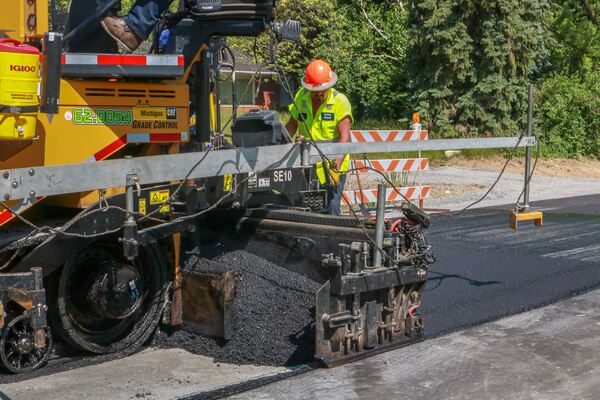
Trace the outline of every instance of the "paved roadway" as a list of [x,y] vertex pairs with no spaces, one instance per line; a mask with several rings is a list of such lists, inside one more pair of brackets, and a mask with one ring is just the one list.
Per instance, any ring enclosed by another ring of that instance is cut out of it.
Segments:
[[[460,216],[435,216],[427,236],[439,260],[432,268],[423,303],[428,341],[330,370],[320,369],[248,392],[239,394],[235,398],[294,399],[330,398],[335,399],[373,398],[450,399],[543,399],[600,398],[600,289],[578,298],[572,296],[600,286],[600,240],[600,195],[545,201],[534,205],[546,211],[544,228],[537,228],[526,222],[516,232],[507,228],[508,216],[506,209],[479,209]],[[13,399],[74,399],[138,398],[153,399],[184,398],[191,393],[213,392],[224,385],[284,372],[283,368],[261,368],[213,364],[212,360],[178,351],[148,350],[133,356],[97,365],[0,386],[0,390]],[[497,321],[501,316],[518,315]],[[537,308],[551,303],[551,307]]]
[[[600,398],[600,289],[578,298],[570,297],[600,286],[600,195],[534,202],[534,207],[545,211],[544,228],[535,228],[532,223],[523,223],[516,232],[507,228],[508,215],[506,210],[475,210],[461,216],[435,216],[427,236],[439,260],[432,268],[423,303],[428,341],[331,370],[319,370],[241,394],[235,398],[339,399],[401,397],[415,399],[477,399],[486,398],[541,399]],[[521,313],[558,301],[552,306]],[[499,317],[523,313],[497,322]]]

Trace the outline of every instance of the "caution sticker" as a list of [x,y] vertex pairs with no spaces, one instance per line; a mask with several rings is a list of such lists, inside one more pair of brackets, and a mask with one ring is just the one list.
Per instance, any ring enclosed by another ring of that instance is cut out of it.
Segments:
[[138,212],[142,215],[146,215],[147,211],[146,204],[146,199],[144,198],[140,198],[139,201]]
[[225,175],[224,176],[224,191],[231,191],[232,188],[233,176],[232,174],[227,174]]
[[151,191],[150,194],[150,205],[156,205],[165,204],[159,208],[159,212],[166,213],[170,211],[169,205],[165,203],[169,200],[170,194],[169,190]]
[[258,186],[259,188],[266,187],[270,187],[270,185],[271,181],[269,177],[264,177],[266,178],[259,178],[258,182]]
[[256,188],[258,183],[258,179],[256,174],[252,172],[250,174],[249,172],[248,187],[251,188]]

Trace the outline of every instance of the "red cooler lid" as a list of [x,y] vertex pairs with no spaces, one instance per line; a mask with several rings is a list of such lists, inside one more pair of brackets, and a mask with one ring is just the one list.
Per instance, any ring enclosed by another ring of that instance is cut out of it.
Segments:
[[24,44],[16,39],[8,38],[2,38],[0,41],[0,52],[16,53],[29,54],[35,54],[37,55],[41,52],[35,47]]

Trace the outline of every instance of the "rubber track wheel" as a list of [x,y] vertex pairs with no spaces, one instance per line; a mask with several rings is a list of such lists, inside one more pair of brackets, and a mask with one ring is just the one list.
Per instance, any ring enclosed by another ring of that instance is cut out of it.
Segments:
[[65,272],[65,268],[69,268],[69,263],[74,261],[77,255],[70,259],[63,268],[54,288],[56,297],[56,303],[52,309],[54,315],[51,315],[54,331],[69,344],[77,349],[97,354],[104,354],[120,352],[125,355],[135,352],[154,332],[158,326],[163,309],[164,299],[163,295],[167,286],[166,278],[168,268],[162,252],[156,243],[140,248],[140,257],[144,257],[140,261],[149,266],[145,273],[153,273],[155,283],[149,295],[153,297],[145,302],[146,312],[134,325],[126,336],[113,343],[99,344],[89,340],[75,326],[66,309],[65,298],[59,293],[64,293],[64,288],[67,279],[60,279]]

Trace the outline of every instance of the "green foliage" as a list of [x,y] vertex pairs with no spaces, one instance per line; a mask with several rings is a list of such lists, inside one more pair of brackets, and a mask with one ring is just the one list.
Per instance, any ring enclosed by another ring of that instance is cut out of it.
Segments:
[[568,0],[564,1],[553,1],[547,24],[549,32],[551,33],[549,46],[551,53],[549,60],[548,70],[562,73],[584,75],[598,69],[600,58],[600,1],[588,0]]
[[295,43],[285,42],[280,44],[278,50],[278,61],[293,78],[298,79],[303,75],[305,66],[316,56],[316,50],[317,44],[325,34],[328,26],[335,18],[336,12],[333,0],[305,0],[301,1],[293,0],[279,0],[277,3],[277,20],[293,19],[299,21],[302,27],[301,32],[301,39],[299,43]]
[[[565,156],[600,155],[600,82],[600,0],[277,0],[277,20],[293,19],[302,23],[301,43],[280,43],[278,50],[278,62],[296,88],[307,64],[316,57],[330,62],[339,75],[337,88],[350,98],[357,119],[354,128],[405,129],[410,125],[408,119],[413,111],[419,111],[432,137],[456,137],[478,135],[508,135],[521,133],[525,126],[528,81],[536,81],[536,131],[543,140],[546,154]],[[231,38],[230,43],[268,65],[270,34],[264,34],[257,38]],[[122,14],[129,10],[135,0],[122,0]],[[68,0],[56,0],[60,10],[66,11]]]
[[[279,44],[277,50],[277,62],[289,77],[292,86],[296,86],[306,66],[315,56],[315,49],[320,37],[327,30],[327,26],[335,14],[334,4],[333,0],[278,0],[277,5],[277,20],[282,21],[292,19],[300,22],[302,29],[299,43],[284,42]],[[265,64],[269,64],[271,33],[266,33],[256,39],[241,37],[228,39],[232,46],[236,47],[257,58],[259,62]]]
[[587,75],[583,80],[577,75],[554,75],[548,78],[541,86],[536,101],[537,108],[536,117],[537,124],[536,129],[543,144],[544,154],[563,157],[600,156],[600,70]]
[[457,131],[462,135],[482,134],[515,134],[522,128],[526,112],[527,84],[537,66],[536,62],[545,54],[543,25],[541,21],[546,5],[544,0],[498,0],[481,2],[469,0],[413,0],[409,20],[411,30],[411,45],[409,67],[413,81],[412,87],[420,110],[430,122],[432,128],[440,131],[445,136],[455,136]]
[[[306,65],[316,57],[330,62],[340,78],[336,87],[350,98],[356,116],[397,118],[408,117],[411,109],[407,104],[408,97],[405,53],[408,39],[406,25],[407,13],[402,2],[383,2],[371,0],[350,1],[338,0],[280,0],[277,4],[277,20],[293,19],[299,21],[302,27],[302,36],[299,43],[283,42],[278,47],[278,61],[296,88],[304,72]],[[231,38],[230,43],[250,54],[257,53],[257,58],[264,63],[268,62],[269,35],[263,35],[257,40],[246,38]]]
[[[69,1],[70,0],[56,0],[56,7],[58,11],[64,12],[68,9]],[[50,2],[49,3],[50,5]]]
[[336,13],[321,36],[315,50],[315,55],[332,63],[339,76],[338,89],[347,94],[353,105],[356,115],[374,118],[384,117],[396,119],[409,116],[412,108],[408,102],[408,77],[406,71],[406,50],[408,39],[406,26],[408,14],[402,2],[396,1],[376,1],[359,0],[355,1],[335,1]]

